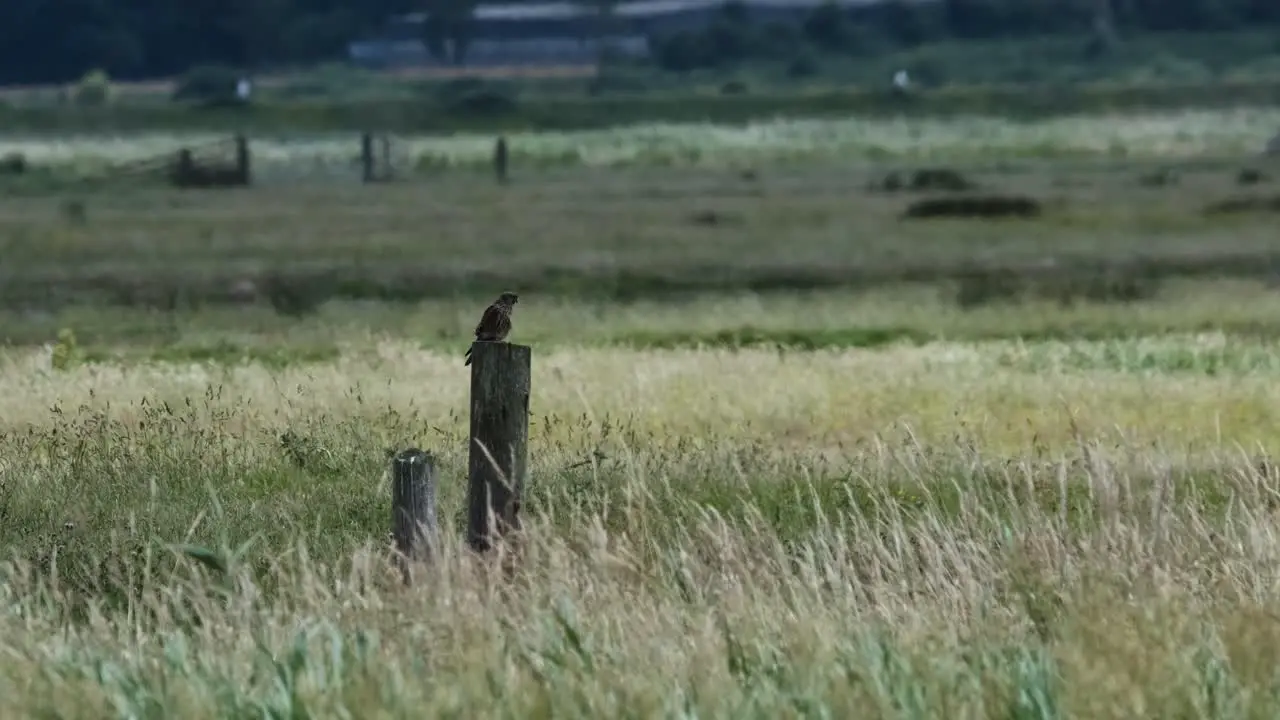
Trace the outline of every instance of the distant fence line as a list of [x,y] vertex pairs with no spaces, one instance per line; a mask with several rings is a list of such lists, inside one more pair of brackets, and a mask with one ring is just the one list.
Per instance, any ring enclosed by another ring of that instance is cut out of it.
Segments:
[[[112,166],[92,180],[110,182],[132,179],[162,179],[174,187],[195,189],[245,187],[253,186],[262,174],[255,169],[251,139],[246,134],[239,133],[227,138],[222,138],[194,145],[182,145],[172,150]],[[358,163],[347,177],[367,184],[389,182],[402,176],[404,168],[398,168],[392,149],[404,141],[389,133],[366,131],[352,139],[351,149],[358,153]]]
[[[229,138],[222,138],[194,145],[181,145],[173,150],[114,165],[85,182],[115,182],[131,179],[162,179],[173,187],[198,189],[248,187],[259,183],[261,173],[259,164],[254,162],[251,138],[243,134],[237,134]],[[352,139],[353,163],[349,172],[344,170],[338,176],[368,184],[392,182],[406,177],[412,173],[413,158],[397,157],[396,148],[407,147],[406,141],[390,133],[366,131]],[[495,139],[491,161],[496,179],[500,184],[508,182],[510,161],[508,139],[499,134]],[[309,169],[289,175],[295,178],[314,178],[316,174]]]

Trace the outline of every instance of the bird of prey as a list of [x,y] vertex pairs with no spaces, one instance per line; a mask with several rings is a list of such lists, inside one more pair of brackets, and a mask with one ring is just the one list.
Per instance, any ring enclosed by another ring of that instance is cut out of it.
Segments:
[[[512,292],[503,292],[495,302],[486,308],[479,323],[475,329],[475,341],[498,342],[504,341],[512,328],[511,314],[513,309],[513,305],[517,302],[517,294]],[[464,366],[471,365],[471,348],[465,354],[466,359]]]

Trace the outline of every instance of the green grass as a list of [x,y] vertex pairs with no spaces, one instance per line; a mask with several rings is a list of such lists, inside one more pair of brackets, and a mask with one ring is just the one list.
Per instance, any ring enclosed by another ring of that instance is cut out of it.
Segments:
[[[5,280],[0,322],[0,715],[18,717],[844,717],[1274,717],[1277,707],[1274,566],[1280,425],[1280,301],[1263,260],[1276,254],[1273,218],[1264,213],[1206,217],[1199,209],[1218,198],[1268,191],[1235,185],[1235,160],[1178,162],[1176,183],[1154,187],[1140,179],[1158,165],[1047,162],[960,167],[991,190],[1045,196],[1051,211],[1032,221],[901,222],[897,216],[914,195],[867,191],[889,167],[759,166],[754,180],[722,170],[545,171],[501,189],[474,175],[360,190],[310,184],[240,193],[177,193],[153,187],[0,201]],[[460,363],[481,307],[508,286],[521,292],[512,340],[533,347],[526,529],[513,575],[462,548],[468,439],[468,370]],[[434,454],[443,542],[407,589],[389,559],[391,452],[419,446]],[[282,313],[266,292],[233,300],[232,282],[271,283],[269,269],[317,297],[306,313]],[[1097,295],[1091,267],[1141,285],[1134,299]],[[1016,268],[1017,290],[973,276],[973,266]],[[86,202],[82,219],[63,214],[72,197]]]
[[[1275,448],[1275,346],[1173,340],[1055,346],[941,344],[867,352],[544,351],[536,359],[527,544],[518,577],[505,582],[459,551],[466,422],[457,359],[384,343],[376,355],[280,368],[255,363],[226,371],[166,362],[49,370],[41,350],[6,355],[0,542],[19,559],[6,570],[0,679],[6,712],[15,714],[216,716],[279,712],[449,715],[460,711],[516,716],[698,713],[761,716],[792,712],[1032,713],[1035,717],[1123,717],[1139,704],[1177,715],[1222,702],[1268,714],[1272,637],[1259,632],[1274,480],[1259,445]],[[436,453],[445,543],[416,590],[402,591],[384,559],[389,500],[386,450],[411,444]],[[1156,367],[1143,358],[1181,353],[1266,358],[1225,377],[1207,360]],[[1037,353],[1119,358],[1103,365],[1052,362]]]
[[[1242,188],[1235,180],[1244,160],[1223,158],[1161,162],[1035,161],[953,165],[991,194],[1028,194],[1044,202],[1044,215],[1034,220],[903,220],[902,211],[921,194],[871,191],[889,170],[925,166],[925,162],[761,168],[752,175],[721,169],[605,169],[517,170],[514,184],[500,188],[481,175],[459,172],[387,186],[357,188],[335,182],[269,183],[255,190],[197,194],[152,187],[122,188],[86,194],[14,197],[0,203],[0,249],[6,256],[2,304],[11,309],[52,310],[77,305],[167,308],[227,306],[241,285],[262,304],[295,305],[304,313],[328,300],[409,302],[474,296],[478,287],[510,286],[523,292],[601,301],[677,297],[693,292],[865,289],[909,281],[952,283],[978,267],[1009,268],[1036,276],[1092,276],[1108,268],[1137,281],[1224,276],[1269,279],[1276,255],[1272,214],[1264,210],[1224,215],[1205,214],[1205,208],[1219,200],[1275,194],[1266,184]],[[1178,181],[1151,188],[1142,176],[1168,165]],[[1060,288],[1038,279],[1028,291],[1032,297],[1060,297]],[[69,200],[79,201],[79,214],[68,211]]]
[[[954,287],[934,284],[902,285],[871,291],[844,290],[706,293],[625,301],[532,293],[521,296],[535,311],[520,320],[521,339],[545,350],[581,347],[624,347],[641,350],[707,347],[713,349],[779,348],[795,352],[918,345],[941,341],[964,342],[1018,341],[1041,344],[1079,340],[1123,343],[1135,339],[1221,334],[1248,343],[1268,344],[1280,338],[1280,297],[1270,285],[1254,281],[1201,280],[1166,282],[1155,296],[1130,303],[1082,301],[1065,307],[1055,300],[1023,300],[963,309],[954,302]],[[53,343],[63,328],[74,333],[80,359],[92,363],[170,362],[228,364],[259,363],[275,367],[332,361],[339,354],[366,354],[382,338],[400,338],[426,350],[462,353],[473,329],[475,308],[493,298],[463,297],[402,304],[331,302],[303,318],[278,314],[268,306],[211,307],[165,311],[73,305],[54,312],[10,311],[2,314],[5,341],[13,347]]]

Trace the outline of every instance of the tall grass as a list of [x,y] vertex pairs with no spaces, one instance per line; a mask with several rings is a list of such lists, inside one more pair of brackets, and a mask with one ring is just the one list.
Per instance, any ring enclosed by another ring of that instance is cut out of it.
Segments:
[[[1276,517],[1275,363],[1256,360],[1275,348],[1208,340],[1184,342],[1194,361],[1154,368],[1143,357],[1165,357],[1179,341],[1077,342],[1054,346],[936,344],[862,351],[552,349],[535,358],[528,523],[517,573],[512,578],[460,548],[465,458],[465,373],[458,360],[391,341],[323,363],[280,367],[154,363],[51,366],[47,351],[7,351],[0,379],[0,544],[9,556],[0,583],[0,714],[17,717],[578,717],[1271,717],[1277,710],[1274,566],[1280,550]],[[414,444],[438,454],[444,547],[407,589],[387,561],[390,513],[386,450]]]
[[[1218,480],[1236,495],[1231,503],[1199,506],[1155,464],[1148,483],[1086,450],[1040,466],[963,471],[979,454],[878,447],[893,485],[851,476],[844,490],[859,506],[840,509],[801,480],[786,489],[808,518],[803,527],[780,528],[768,503],[744,491],[724,513],[659,478],[624,480],[625,507],[594,509],[608,490],[589,486],[573,499],[555,490],[528,527],[520,572],[508,581],[462,551],[450,533],[440,557],[409,590],[396,587],[377,541],[342,556],[320,554],[302,541],[280,548],[255,566],[233,559],[217,573],[194,561],[160,562],[165,549],[151,546],[118,566],[131,590],[112,607],[91,603],[39,570],[20,563],[6,570],[0,640],[0,705],[13,716],[120,717],[360,716],[645,717],[659,716],[1080,717],[1182,716],[1265,717],[1276,711],[1273,563],[1277,548],[1269,482],[1247,466],[1224,467]],[[611,529],[608,513],[627,512],[626,529]],[[1040,484],[1061,502],[1035,501]]]

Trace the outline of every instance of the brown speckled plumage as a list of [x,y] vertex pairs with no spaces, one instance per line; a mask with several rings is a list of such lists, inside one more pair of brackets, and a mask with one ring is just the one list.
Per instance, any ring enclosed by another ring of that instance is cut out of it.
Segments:
[[[511,317],[513,306],[517,301],[516,293],[504,292],[494,303],[487,307],[475,329],[475,341],[503,342],[513,327]],[[465,354],[466,359],[464,366],[471,365],[471,348]]]

